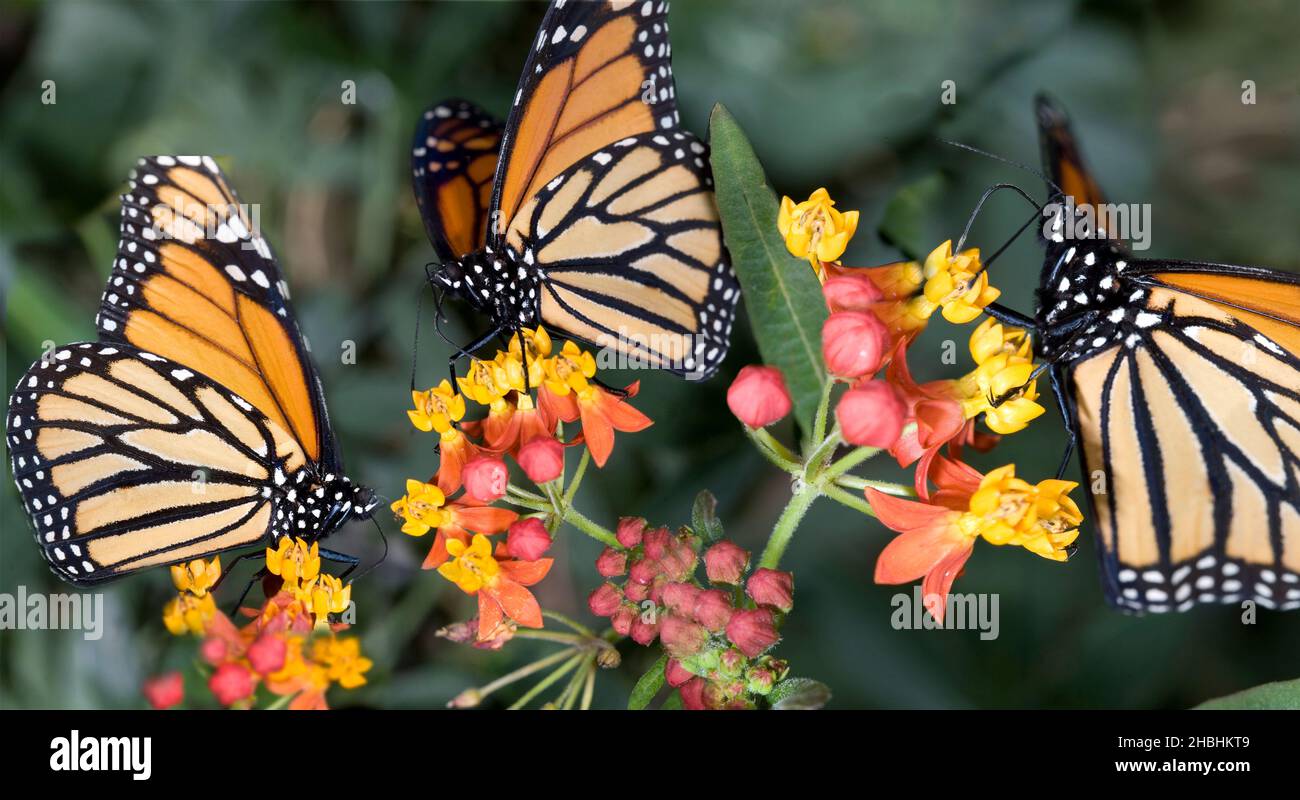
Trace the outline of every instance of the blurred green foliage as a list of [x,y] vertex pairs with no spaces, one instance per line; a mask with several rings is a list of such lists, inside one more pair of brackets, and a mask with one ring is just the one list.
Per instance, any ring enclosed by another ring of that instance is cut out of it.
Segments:
[[[434,99],[464,95],[503,113],[544,7],[536,3],[24,2],[0,2],[0,282],[4,295],[4,378],[11,387],[43,345],[86,339],[115,247],[118,193],[136,156],[148,153],[220,154],[244,201],[259,204],[317,358],[350,474],[387,495],[400,494],[403,479],[433,472],[432,442],[405,421],[413,328],[425,263],[432,259],[406,178],[408,138],[419,110]],[[862,209],[862,222],[845,262],[864,265],[897,258],[893,245],[873,236],[893,198],[910,186],[912,211],[889,226],[897,243],[929,246],[959,234],[980,191],[991,182],[1013,181],[1041,195],[1034,175],[941,144],[951,138],[1022,162],[1038,162],[1030,98],[1047,88],[1071,110],[1086,152],[1113,201],[1153,204],[1153,254],[1295,268],[1300,264],[1300,97],[1296,6],[1267,3],[866,0],[676,0],[672,17],[678,95],[686,126],[703,134],[712,104],[723,101],[746,130],[776,190],[800,198],[824,184],[843,209]],[[1300,673],[1295,616],[1265,614],[1245,625],[1237,608],[1203,608],[1178,616],[1133,618],[1109,611],[1101,598],[1090,540],[1067,565],[981,545],[958,584],[960,591],[1001,593],[999,637],[983,642],[976,631],[900,631],[889,626],[893,588],[871,584],[872,565],[888,534],[872,520],[824,502],[807,517],[786,557],[799,586],[780,650],[797,672],[831,685],[834,707],[1180,707]],[[608,466],[585,482],[578,505],[595,520],[643,514],[657,523],[685,524],[700,488],[713,490],[729,536],[756,551],[788,494],[788,486],[746,444],[723,402],[729,375],[758,357],[748,331],[742,325],[723,375],[702,386],[650,375],[636,401],[657,425],[620,441]],[[547,650],[537,642],[517,642],[498,652],[477,651],[434,637],[438,627],[471,614],[471,601],[418,565],[430,541],[411,541],[390,525],[390,560],[356,586],[357,630],[375,664],[368,687],[331,697],[335,705],[430,708]],[[144,676],[191,663],[195,643],[165,634],[159,610],[172,589],[163,570],[106,587],[104,638],[86,642],[79,632],[0,631],[0,707],[139,707]],[[64,591],[40,559],[9,482],[0,491],[0,591]],[[543,604],[588,620],[582,600],[595,585],[595,543],[569,531],[557,544],[557,568],[538,588]],[[1015,460],[1025,476],[1048,476],[1065,441],[1054,412],[977,464]],[[1041,255],[1027,236],[993,268],[1006,303],[1028,311]],[[619,708],[656,653],[625,645],[623,668],[599,676],[596,704]],[[1009,197],[996,199],[976,223],[971,242],[991,251],[1025,219],[1028,210]],[[936,321],[911,360],[920,379],[954,372],[938,358],[945,338],[964,352],[965,332]],[[449,347],[427,334],[419,344],[419,382],[440,379]],[[337,533],[334,545],[373,559],[380,547],[369,525]],[[455,308],[451,335],[467,340],[480,324]],[[356,81],[357,104],[340,103],[343,81]],[[1257,84],[1258,104],[1240,102],[1244,80]],[[945,80],[956,81],[956,104],[939,102]],[[346,341],[358,343],[355,365],[339,358]],[[41,104],[44,81],[54,81],[57,103]],[[873,473],[898,476],[888,464],[872,464]]]

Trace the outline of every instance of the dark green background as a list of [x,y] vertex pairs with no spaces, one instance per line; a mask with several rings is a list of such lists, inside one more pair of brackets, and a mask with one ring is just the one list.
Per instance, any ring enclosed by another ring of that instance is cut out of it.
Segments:
[[[404,417],[412,330],[423,265],[432,258],[407,182],[408,139],[419,110],[432,100],[460,94],[504,112],[543,8],[540,4],[17,2],[0,3],[0,280],[5,296],[5,381],[11,387],[47,340],[63,343],[92,336],[92,317],[116,246],[117,193],[138,154],[210,153],[221,157],[244,202],[262,203],[263,225],[284,266],[321,370],[351,475],[388,495],[400,494],[403,478],[433,472],[432,437],[414,432]],[[862,223],[846,262],[867,265],[897,256],[875,233],[890,200],[911,186],[919,204],[904,216],[911,240],[933,244],[958,234],[984,185],[1010,180],[1041,196],[1035,176],[940,144],[950,137],[1023,162],[1038,163],[1030,98],[1048,88],[1070,108],[1093,164],[1113,201],[1153,204],[1153,255],[1263,264],[1291,270],[1300,265],[1300,99],[1299,14],[1291,3],[832,2],[678,2],[671,16],[679,100],[685,125],[702,134],[710,107],[723,101],[745,127],[778,189],[799,199],[824,184],[844,208],[862,209]],[[1267,614],[1246,626],[1235,608],[1202,608],[1177,616],[1130,618],[1104,607],[1088,535],[1077,558],[1062,566],[1013,549],[979,545],[957,590],[1001,593],[1000,638],[984,643],[974,631],[900,632],[890,628],[890,588],[871,583],[874,560],[890,534],[868,519],[823,500],[805,522],[786,557],[799,586],[780,652],[800,673],[829,683],[836,707],[1184,707],[1249,685],[1300,675],[1296,617]],[[701,387],[654,374],[636,403],[657,421],[645,434],[620,436],[612,461],[582,488],[579,507],[605,523],[624,513],[683,524],[699,488],[715,491],[729,535],[757,552],[787,495],[783,480],[748,448],[723,400],[730,373],[757,359],[751,335],[740,328],[726,374]],[[364,690],[332,693],[335,705],[433,707],[546,649],[520,642],[497,654],[474,651],[434,638],[437,627],[468,615],[471,603],[450,584],[417,568],[430,540],[411,540],[386,521],[394,547],[387,564],[357,585],[358,631],[376,665]],[[196,642],[166,635],[159,610],[172,591],[164,569],[107,587],[105,638],[86,643],[78,632],[0,632],[0,707],[137,707],[143,677],[190,662]],[[62,591],[44,566],[6,479],[0,545],[0,591]],[[538,590],[545,605],[584,616],[583,598],[596,584],[593,543],[568,530],[557,546],[558,566]],[[1054,411],[977,465],[1016,461],[1024,477],[1048,477],[1065,441]],[[965,331],[938,320],[911,361],[922,379],[966,370]],[[1027,237],[992,269],[1007,304],[1028,310],[1041,254]],[[977,225],[971,242],[990,251],[1027,216],[1022,202],[998,197]],[[599,676],[598,704],[617,707],[653,654],[625,645],[625,667]],[[441,377],[447,348],[429,333],[420,345],[422,383]],[[332,545],[370,556],[377,551],[372,528],[357,526],[337,535]],[[958,343],[959,366],[940,364],[940,344],[950,337]],[[1241,104],[1242,80],[1257,82],[1258,104]],[[940,82],[957,83],[957,104],[940,104]],[[357,82],[357,105],[339,103],[344,80]],[[57,82],[57,105],[39,102],[44,80]],[[344,340],[358,344],[357,364],[339,363]]]

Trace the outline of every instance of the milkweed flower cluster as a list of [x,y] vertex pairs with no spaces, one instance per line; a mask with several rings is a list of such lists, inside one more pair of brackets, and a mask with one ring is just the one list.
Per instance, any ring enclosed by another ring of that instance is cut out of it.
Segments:
[[[211,695],[224,707],[253,708],[259,687],[279,699],[273,704],[297,710],[326,709],[326,691],[333,685],[350,690],[365,684],[372,662],[361,654],[359,639],[338,635],[349,626],[331,620],[350,609],[351,586],[322,571],[318,544],[283,536],[276,547],[265,550],[268,576],[263,585],[275,587],[261,607],[240,609],[247,621],[240,626],[218,609],[211,591],[222,575],[219,556],[207,561],[199,559],[170,568],[178,594],[164,609],[163,622],[172,634],[202,637],[199,653]],[[183,678],[178,671],[145,682],[144,696],[156,708],[168,708],[183,701]]]
[[[582,471],[588,459],[602,468],[611,456],[617,432],[637,432],[653,422],[628,402],[638,391],[635,383],[618,392],[605,389],[596,379],[596,358],[571,340],[558,348],[543,327],[521,330],[491,359],[471,359],[467,374],[412,394],[413,408],[406,413],[415,428],[438,435],[439,469],[429,481],[407,480],[405,494],[391,505],[406,534],[417,537],[436,532],[423,568],[434,570],[477,600],[476,642],[499,647],[520,627],[542,628],[544,615],[529,588],[547,576],[553,560],[542,557],[558,524],[570,515],[559,486],[564,474],[566,448],[583,447]],[[508,457],[539,490],[540,495],[511,485]],[[526,517],[497,503],[511,504],[539,514],[552,513],[549,526],[535,516]],[[581,431],[566,440],[565,426],[580,423]],[[466,418],[472,406],[486,410],[480,417]]]
[[[708,545],[689,527],[674,532],[665,527],[651,528],[643,518],[622,518],[617,529],[618,544],[607,548],[597,559],[597,570],[607,580],[587,597],[591,613],[610,619],[613,630],[647,647],[658,641],[665,653],[663,680],[676,691],[686,709],[736,709],[757,707],[789,673],[788,664],[768,652],[781,640],[778,631],[785,614],[793,608],[793,574],[766,568],[750,570],[750,553],[725,538]],[[702,563],[706,577],[702,581],[696,576]]]
[[[823,188],[801,204],[784,197],[777,225],[791,254],[814,261],[828,312],[821,334],[821,358],[828,376],[816,426],[824,426],[833,401],[834,430],[812,430],[812,450],[802,461],[764,429],[788,415],[793,406],[780,371],[771,365],[743,368],[728,392],[728,404],[768,458],[820,493],[872,515],[900,534],[881,554],[875,574],[879,583],[900,583],[924,578],[928,609],[939,618],[950,586],[969,556],[975,540],[1022,546],[1048,559],[1064,560],[1077,534],[1082,515],[1067,495],[1077,484],[1055,480],[1032,485],[1017,478],[1010,463],[983,475],[961,461],[964,447],[987,452],[1004,435],[1019,432],[1045,411],[1038,401],[1032,339],[1026,331],[987,318],[969,336],[968,348],[975,367],[960,377],[917,383],[907,362],[908,349],[937,313],[951,324],[974,323],[999,296],[975,248],[954,253],[950,240],[933,249],[922,262],[900,262],[867,268],[847,267],[831,260],[843,254],[857,221],[839,213]],[[911,488],[856,478],[848,470],[879,451],[887,451],[901,467],[914,468]],[[858,448],[833,465],[832,457],[843,444]],[[863,490],[866,506],[843,490]],[[920,501],[899,499],[900,494],[915,494]]]

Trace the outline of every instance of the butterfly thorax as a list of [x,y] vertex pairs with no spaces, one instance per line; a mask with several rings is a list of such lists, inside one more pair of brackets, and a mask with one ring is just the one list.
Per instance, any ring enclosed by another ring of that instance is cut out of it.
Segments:
[[465,299],[478,311],[489,316],[494,326],[501,330],[514,330],[520,327],[533,325],[540,316],[541,273],[533,262],[532,249],[526,249],[522,258],[510,247],[495,249],[490,246],[443,267],[433,278],[438,284]]
[[1039,354],[1042,359],[1072,362],[1118,344],[1132,345],[1153,316],[1145,311],[1147,290],[1127,276],[1130,255],[1121,244],[1106,238],[1065,239],[1056,231],[1048,241],[1041,286],[1037,293],[1036,323],[1040,332]]
[[275,507],[272,535],[276,539],[288,535],[314,541],[327,536],[350,519],[369,519],[377,503],[373,490],[353,483],[349,478],[341,475],[327,474],[320,477],[305,467],[287,476],[277,469],[274,476],[276,489],[270,491]]

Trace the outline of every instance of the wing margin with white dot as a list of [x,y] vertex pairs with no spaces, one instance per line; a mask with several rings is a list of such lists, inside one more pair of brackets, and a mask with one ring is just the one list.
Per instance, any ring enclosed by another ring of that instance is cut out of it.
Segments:
[[307,460],[296,438],[236,394],[182,364],[127,345],[101,342],[71,344],[34,363],[10,396],[5,428],[13,476],[45,558],[57,575],[77,585],[89,585],[152,566],[183,561],[254,544],[268,535],[287,475],[301,474]]

